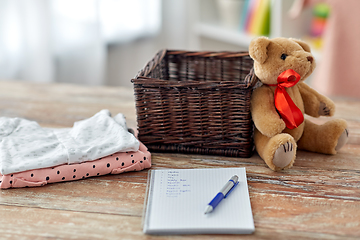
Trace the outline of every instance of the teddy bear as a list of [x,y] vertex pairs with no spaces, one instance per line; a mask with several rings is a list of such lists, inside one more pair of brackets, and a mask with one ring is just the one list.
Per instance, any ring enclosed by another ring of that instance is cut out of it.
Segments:
[[289,38],[278,38],[270,39],[266,37],[257,37],[250,42],[249,49],[250,56],[254,61],[254,74],[262,84],[253,91],[251,98],[251,114],[255,126],[254,133],[254,144],[259,155],[272,170],[277,171],[287,169],[293,166],[296,156],[297,149],[326,154],[336,154],[338,150],[346,144],[348,137],[347,121],[340,119],[332,119],[322,125],[318,125],[305,118],[304,114],[314,117],[325,116],[333,116],[335,109],[334,103],[328,98],[322,95],[307,85],[304,81],[315,69],[316,64],[308,44],[300,40]]

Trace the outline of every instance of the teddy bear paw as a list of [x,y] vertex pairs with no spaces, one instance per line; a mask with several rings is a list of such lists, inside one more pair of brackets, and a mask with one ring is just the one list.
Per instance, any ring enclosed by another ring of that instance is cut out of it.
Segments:
[[286,143],[280,146],[275,152],[273,159],[273,163],[277,168],[282,169],[289,165],[293,160],[295,155],[296,150],[292,143],[290,142],[286,142]]
[[348,129],[345,129],[341,135],[340,136],[338,140],[338,142],[335,148],[336,151],[340,150],[346,143],[348,139],[348,135],[349,135]]
[[327,107],[325,103],[321,102],[320,101],[320,105],[318,113],[321,116],[330,116],[331,114],[330,108],[328,106]]

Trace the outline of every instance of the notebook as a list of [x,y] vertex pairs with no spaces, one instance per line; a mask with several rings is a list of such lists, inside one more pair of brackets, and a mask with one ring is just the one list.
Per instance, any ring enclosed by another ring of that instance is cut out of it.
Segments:
[[[143,232],[147,234],[251,234],[254,230],[254,224],[248,190],[245,168],[209,168],[207,169],[168,169],[150,170],[148,179],[147,196],[145,200],[145,208],[143,222]],[[226,198],[222,200],[218,206],[210,213],[204,214],[206,206],[229,180],[234,175],[239,176],[239,183]]]

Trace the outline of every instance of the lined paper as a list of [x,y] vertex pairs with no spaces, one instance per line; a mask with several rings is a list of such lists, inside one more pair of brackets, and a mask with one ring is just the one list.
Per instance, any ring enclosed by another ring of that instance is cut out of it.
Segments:
[[[219,168],[215,169],[177,169],[155,170],[151,170],[149,192],[144,225],[144,233],[169,234],[178,233],[183,234],[206,233],[220,233],[227,234],[250,233],[254,231],[254,226],[247,184],[245,168]],[[207,205],[233,175],[238,175],[239,179],[239,185],[210,213],[205,215],[204,211]]]

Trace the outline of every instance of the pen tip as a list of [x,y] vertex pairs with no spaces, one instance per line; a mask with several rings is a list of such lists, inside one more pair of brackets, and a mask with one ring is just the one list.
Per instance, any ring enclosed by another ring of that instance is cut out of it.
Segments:
[[204,214],[206,214],[212,212],[213,208],[212,206],[208,205],[206,209],[205,210]]

